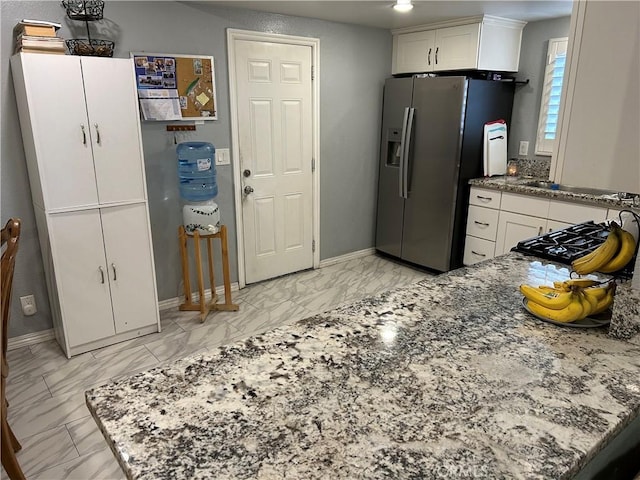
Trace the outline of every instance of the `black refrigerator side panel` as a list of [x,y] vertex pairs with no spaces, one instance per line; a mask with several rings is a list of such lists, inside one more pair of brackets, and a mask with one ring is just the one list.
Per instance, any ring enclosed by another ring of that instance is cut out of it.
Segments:
[[403,131],[403,121],[405,110],[411,106],[413,90],[413,78],[391,78],[386,80],[384,90],[379,163],[376,234],[375,246],[377,250],[396,257],[401,256],[404,209],[404,199],[400,193],[399,176],[400,164],[400,148]]
[[483,139],[484,123],[503,118],[507,123],[507,131],[509,136],[515,85],[511,83],[485,80],[469,80],[468,87],[466,113],[462,140],[459,182],[457,193],[455,222],[453,235],[452,268],[460,268],[463,264],[464,245],[468,208],[470,186],[467,184],[470,179],[482,177],[484,173],[483,166]]

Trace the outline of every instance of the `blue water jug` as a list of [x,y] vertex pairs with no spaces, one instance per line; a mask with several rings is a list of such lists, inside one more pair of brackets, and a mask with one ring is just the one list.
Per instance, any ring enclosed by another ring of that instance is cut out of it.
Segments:
[[197,202],[209,200],[215,197],[218,192],[218,188],[216,178],[215,159],[215,148],[211,143],[203,142],[184,142],[177,145],[178,170],[180,194],[183,199]]

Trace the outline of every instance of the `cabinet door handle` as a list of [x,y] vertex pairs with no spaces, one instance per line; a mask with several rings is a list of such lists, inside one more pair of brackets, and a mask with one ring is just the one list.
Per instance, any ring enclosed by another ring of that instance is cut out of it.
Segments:
[[102,266],[99,266],[99,270],[101,275],[101,284],[104,284],[105,282],[104,270],[103,270]]
[[476,195],[477,198],[481,200],[491,201],[492,199],[491,197],[487,197],[478,195]]
[[82,123],[81,125],[81,129],[83,138],[83,145],[86,145],[87,143],[85,127]]
[[484,226],[488,226],[490,225],[489,223],[476,221],[474,219],[474,223],[480,225]]
[[431,65],[431,56],[432,48],[429,48],[428,55],[428,65]]
[[97,137],[97,143],[100,144],[101,142],[101,138],[99,130],[99,127],[97,123],[93,125],[95,126]]
[[538,232],[538,236],[540,236],[542,234],[543,228],[544,227],[540,226]]
[[435,51],[435,63],[437,66],[438,62],[438,55],[439,47],[437,47]]
[[116,267],[114,263],[112,263],[111,266],[113,270],[113,280],[115,281],[117,280],[117,276]]
[[472,253],[479,256],[486,257],[486,254],[484,254],[477,252],[473,250],[471,250]]

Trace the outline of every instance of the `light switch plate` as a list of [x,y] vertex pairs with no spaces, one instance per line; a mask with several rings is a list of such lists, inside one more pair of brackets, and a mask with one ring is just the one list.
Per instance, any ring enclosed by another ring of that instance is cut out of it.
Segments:
[[215,161],[216,165],[229,165],[230,163],[230,150],[227,148],[223,149],[216,149],[215,154]]
[[525,156],[528,154],[529,142],[527,141],[520,141],[519,148],[519,155],[524,156]]

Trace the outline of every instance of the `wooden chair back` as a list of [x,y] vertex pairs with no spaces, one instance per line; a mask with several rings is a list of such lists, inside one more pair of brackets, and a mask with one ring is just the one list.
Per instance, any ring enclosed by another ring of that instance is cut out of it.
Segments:
[[6,378],[7,372],[6,355],[8,339],[8,326],[11,304],[11,298],[13,277],[15,264],[15,260],[18,249],[21,225],[20,219],[11,218],[1,230],[1,243],[3,251],[0,263],[1,279],[0,289],[2,324],[2,375]]

